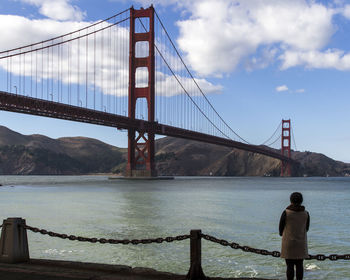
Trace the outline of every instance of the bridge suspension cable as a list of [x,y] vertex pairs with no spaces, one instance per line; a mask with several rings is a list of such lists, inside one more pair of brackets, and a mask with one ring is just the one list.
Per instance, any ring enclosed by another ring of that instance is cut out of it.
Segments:
[[[119,123],[111,125],[124,128],[144,130],[144,123],[138,120],[145,120],[150,105],[141,93],[136,101],[135,110],[136,122],[128,117],[129,109],[128,105],[130,34],[130,14],[128,9],[107,19],[91,24],[76,22],[77,30],[47,40],[0,52],[0,90],[3,94],[2,109],[10,111],[21,112],[73,120],[109,125],[112,119],[118,119]],[[140,63],[135,69],[135,86],[140,93],[150,87],[150,80],[155,80],[155,104],[155,123],[146,125],[157,127],[157,133],[201,141],[205,138],[208,143],[219,143],[252,151],[279,158],[281,155],[250,144],[232,129],[217,111],[204,92],[218,92],[222,87],[214,85],[204,79],[195,78],[186,64],[157,13],[155,13],[155,37],[155,59],[154,79],[149,79],[149,64],[145,63],[150,57],[147,27],[147,18],[141,17],[136,30],[135,56]],[[273,140],[275,133],[265,143]],[[164,133],[165,129],[172,132]],[[65,110],[70,111],[66,115]]]
[[282,134],[278,135],[278,137],[272,142],[268,144],[265,145],[272,148],[272,146],[276,143],[281,140],[281,135]]
[[[159,49],[155,43],[155,47],[157,51],[163,60],[163,61],[171,72],[176,80],[180,85],[184,92],[189,97],[191,101],[194,105],[209,122],[223,135],[228,138],[230,137],[227,135],[216,126],[208,117],[194,100],[181,82],[179,78],[176,75],[162,53]],[[144,25],[140,19],[138,17],[138,19],[146,31],[146,29]],[[168,35],[169,39],[171,38]],[[186,65],[185,67],[187,68]],[[158,18],[158,15],[157,16]]]
[[297,148],[294,135],[293,127],[291,127],[291,133],[294,146],[295,150],[296,152],[297,150]]
[[202,97],[204,98],[205,104],[198,104],[195,99],[195,95],[191,96],[189,92],[185,87],[181,81],[181,78],[175,72],[170,65],[166,60],[163,54],[161,49],[157,46],[156,47],[158,52],[165,63],[178,83],[179,83],[185,94],[189,97],[191,101],[199,111],[209,122],[213,127],[225,137],[231,139],[228,135],[228,133],[223,131],[222,127],[219,127],[219,125],[215,124],[213,120],[208,116],[211,112],[204,112],[209,111],[208,109],[212,110],[212,114],[223,124],[221,126],[225,127],[230,132],[234,135],[240,140],[248,144],[248,142],[244,139],[229,126],[223,119],[213,106],[211,102],[210,102],[200,86],[185,63],[181,55],[170,37],[168,32],[165,27],[158,14],[155,11],[155,14],[165,35],[166,36],[175,52],[176,56],[180,59],[181,67],[183,67],[187,73]]
[[[42,45],[42,44],[51,42],[65,37],[70,36],[76,33],[80,33],[82,31],[90,29],[95,26],[96,26],[105,22],[108,22],[113,19],[123,14],[124,14],[130,10],[130,8],[127,9],[114,15],[110,17],[87,26],[77,30],[55,37],[49,39],[34,43],[11,49],[6,50],[4,51],[0,51],[0,55],[7,53],[16,51],[31,47],[38,45]],[[127,20],[130,18],[128,17],[122,20],[123,21]],[[6,58],[6,56],[4,57],[0,57],[0,59],[5,58]],[[24,54],[21,52],[17,54]],[[99,31],[98,29],[96,32]],[[63,43],[65,42],[60,42]],[[48,45],[51,46],[53,45]],[[36,50],[31,50],[34,51]]]
[[0,67],[5,70],[0,75],[1,86],[7,88],[2,90],[10,93],[57,102],[69,105],[127,116],[128,79],[129,27],[129,8],[106,19],[86,26],[86,23],[76,23],[77,26],[84,26],[74,31],[50,39],[0,52]]
[[[276,129],[270,137],[260,145],[265,145],[270,146],[271,144],[267,144],[272,138],[277,134],[275,133],[279,133],[277,132],[282,130],[281,129],[282,122],[280,122]],[[273,145],[275,142],[275,140],[272,144]],[[280,136],[281,135],[277,136],[280,137]]]

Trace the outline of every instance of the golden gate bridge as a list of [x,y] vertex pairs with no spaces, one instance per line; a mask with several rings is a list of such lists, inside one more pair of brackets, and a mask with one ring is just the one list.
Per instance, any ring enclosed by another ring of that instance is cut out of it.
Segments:
[[[205,80],[195,78],[189,70],[157,13],[152,6],[150,8],[137,10],[132,7],[104,20],[84,26],[80,29],[58,37],[0,52],[0,109],[8,111],[108,126],[128,130],[128,157],[126,177],[152,177],[158,175],[155,168],[154,149],[155,134],[182,138],[231,147],[261,154],[281,160],[281,176],[291,176],[291,165],[296,162],[291,159],[291,120],[283,120],[270,138],[261,145],[254,145],[245,140],[227,124],[210,102],[204,91],[215,86]],[[281,140],[281,152],[267,147]]]

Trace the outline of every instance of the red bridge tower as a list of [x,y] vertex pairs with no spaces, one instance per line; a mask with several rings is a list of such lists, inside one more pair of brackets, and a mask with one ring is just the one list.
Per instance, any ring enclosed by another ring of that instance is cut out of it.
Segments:
[[[283,120],[282,118],[282,124],[281,151],[282,155],[286,156],[291,159],[291,123],[290,119],[288,120]],[[282,161],[281,166],[281,176],[291,176],[291,166],[290,162],[288,162]]]
[[[133,6],[130,10],[130,32],[129,55],[129,76],[128,117],[135,120],[136,104],[138,98],[145,98],[147,102],[148,113],[148,117],[147,121],[153,122],[155,115],[155,71],[154,42],[154,9],[152,5],[149,9],[134,10]],[[154,157],[154,133],[146,133],[142,128],[136,129],[131,129],[128,129],[128,159],[126,173],[126,177],[151,177],[156,176]],[[148,87],[136,87],[136,70],[140,67],[147,68],[148,72]],[[136,57],[135,51],[137,42],[148,42],[148,56],[144,57]],[[144,27],[147,31],[140,33],[136,33],[135,28],[135,20],[147,19],[147,26]]]

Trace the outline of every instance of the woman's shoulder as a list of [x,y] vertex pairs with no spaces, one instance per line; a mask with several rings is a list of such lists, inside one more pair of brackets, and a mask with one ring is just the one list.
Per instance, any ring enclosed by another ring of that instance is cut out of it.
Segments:
[[289,216],[287,215],[296,215],[305,216],[309,216],[309,212],[307,210],[297,211],[290,209],[288,209],[288,208],[284,211],[285,215]]

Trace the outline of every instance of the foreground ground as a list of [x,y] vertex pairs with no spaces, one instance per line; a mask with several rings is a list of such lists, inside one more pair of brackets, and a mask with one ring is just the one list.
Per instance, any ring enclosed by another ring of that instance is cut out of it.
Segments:
[[[163,272],[159,272],[155,270],[146,268],[132,268],[127,266],[98,264],[74,262],[63,261],[43,260],[34,259],[27,263],[13,264],[8,264],[0,263],[0,279],[3,280],[82,280],[86,279],[93,280],[184,280],[186,276]],[[218,278],[214,277],[210,280],[244,280],[253,279],[253,278]],[[270,279],[254,278],[255,280],[268,280]]]

